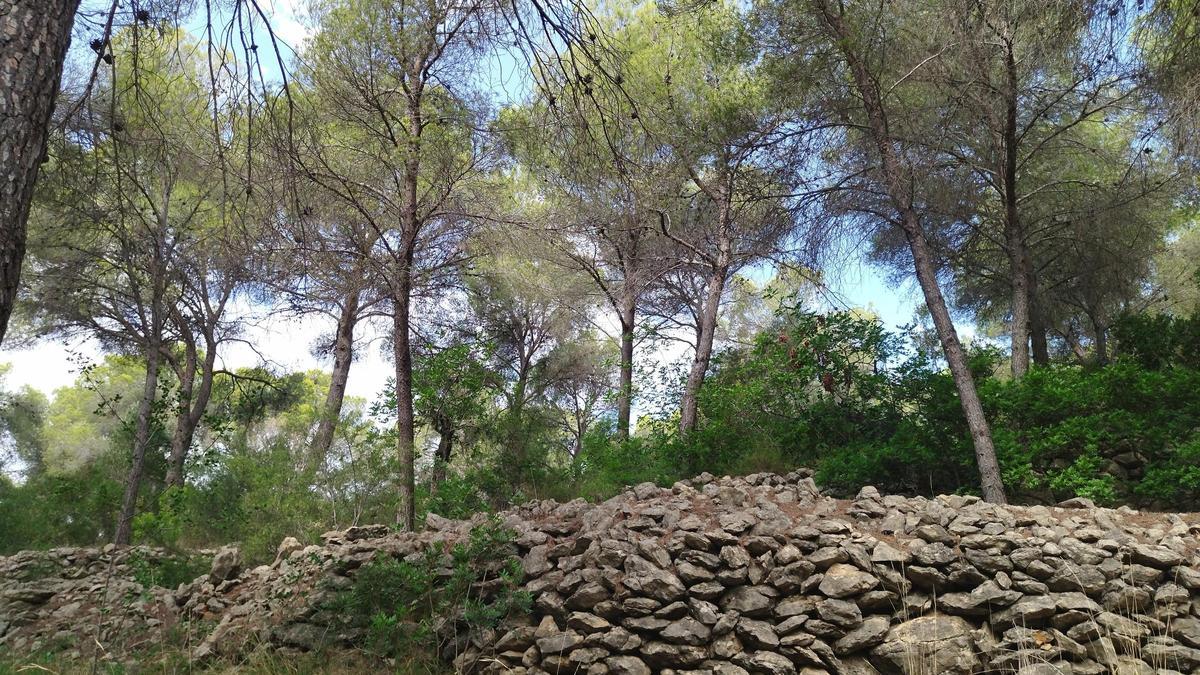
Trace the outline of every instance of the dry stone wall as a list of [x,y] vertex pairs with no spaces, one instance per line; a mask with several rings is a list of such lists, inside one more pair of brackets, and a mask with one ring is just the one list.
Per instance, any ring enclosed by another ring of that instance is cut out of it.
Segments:
[[[1083,499],[1052,507],[997,506],[964,495],[932,499],[885,496],[867,487],[852,501],[823,497],[804,472],[715,479],[707,474],[664,489],[645,483],[600,504],[537,502],[500,514],[513,531],[534,611],[491,630],[467,630],[454,620],[442,623],[444,656],[461,673],[657,673],[907,673],[1139,674],[1200,673],[1200,518],[1190,514],[1154,514],[1097,508]],[[212,573],[176,590],[146,597],[138,612],[119,620],[159,631],[175,625],[205,625],[192,655],[199,660],[234,656],[258,645],[281,650],[353,645],[363,637],[332,614],[327,600],[352,586],[359,569],[381,552],[403,559],[460,540],[480,521],[451,521],[431,515],[422,534],[397,534],[375,525],[328,533],[319,547],[286,540],[273,564],[242,571],[234,550],[222,551]],[[14,581],[15,558],[0,560],[0,645],[24,649],[70,628],[63,607],[76,602],[75,620],[106,600],[95,596],[102,571],[62,561],[75,577],[41,585]]]

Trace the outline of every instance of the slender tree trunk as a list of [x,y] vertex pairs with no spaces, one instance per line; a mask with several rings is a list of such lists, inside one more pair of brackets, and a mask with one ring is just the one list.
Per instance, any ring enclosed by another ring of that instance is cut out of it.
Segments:
[[1067,341],[1067,345],[1075,356],[1075,360],[1078,360],[1079,365],[1087,365],[1087,351],[1079,340],[1079,335],[1076,335],[1074,330],[1068,330],[1064,337]]
[[634,337],[636,314],[636,302],[632,289],[625,289],[622,294],[620,313],[621,335],[619,384],[617,404],[618,409],[617,426],[617,436],[619,440],[626,440],[630,437],[633,379]]
[[393,310],[395,393],[397,410],[396,427],[396,447],[400,470],[399,501],[396,522],[407,530],[413,530],[415,526],[415,417],[413,405],[412,379],[413,375],[410,339],[411,264],[406,263],[397,271],[394,280]]
[[1106,327],[1097,323],[1095,325],[1095,362],[1099,365],[1106,365],[1109,360],[1109,353],[1107,341],[1107,331]]
[[167,487],[183,485],[183,465],[188,446],[190,445],[191,435],[188,431],[188,423],[191,413],[192,396],[198,364],[198,357],[194,339],[188,336],[185,340],[184,365],[182,370],[178,371],[179,385],[176,425],[172,436],[166,483]]
[[958,392],[962,409],[972,436],[984,500],[995,503],[1006,503],[1006,498],[989,426],[968,365],[965,353],[957,334],[936,277],[936,269],[920,224],[912,210],[908,209],[903,215],[906,235],[913,255],[918,279],[933,320],[949,367]]
[[1049,366],[1050,358],[1047,337],[1049,329],[1046,323],[1036,276],[1031,270],[1029,274],[1030,314],[1030,327],[1032,346],[1032,354],[1033,362],[1040,366]]
[[132,524],[145,463],[145,458],[151,438],[153,419],[153,407],[156,399],[160,359],[160,345],[153,341],[146,353],[146,364],[142,395],[139,404],[134,435],[130,469],[126,480],[121,509],[113,542],[120,545],[127,545],[131,542]]
[[809,0],[813,7],[823,18],[848,65],[856,88],[862,99],[870,134],[880,155],[881,169],[889,196],[901,219],[900,224],[905,233],[914,260],[915,270],[958,392],[962,408],[972,436],[984,500],[995,503],[1006,503],[1005,494],[989,426],[962,348],[937,279],[936,268],[920,220],[915,211],[899,155],[889,131],[886,113],[876,80],[869,73],[861,57],[853,48],[855,42],[841,16],[832,11],[825,0]]
[[0,342],[4,338],[17,294],[26,244],[26,226],[38,170],[44,156],[49,122],[58,92],[65,55],[70,43],[72,23],[80,0],[0,0]]
[[415,529],[415,415],[413,397],[413,374],[410,315],[413,278],[413,265],[421,223],[418,187],[421,164],[421,136],[424,125],[422,110],[425,62],[417,61],[407,75],[408,82],[404,170],[401,182],[400,249],[391,283],[393,296],[393,339],[396,407],[396,446],[400,470],[399,501],[396,522],[410,532]]
[[582,450],[582,441],[587,432],[587,424],[577,416],[576,422],[573,426],[573,439],[572,446],[569,452],[572,459],[578,457]]
[[719,307],[728,271],[728,264],[722,253],[722,259],[712,272],[707,283],[705,302],[701,316],[697,345],[681,401],[680,431],[682,435],[687,435],[696,429],[698,422],[698,395],[703,383],[710,363],[719,313]]
[[[185,481],[184,466],[195,435],[209,403],[215,376],[217,345],[215,339],[206,339],[206,352],[198,370],[195,365],[197,356],[193,346],[191,356],[191,371],[189,376],[186,395],[181,396],[181,408],[172,439],[168,471],[165,482],[167,486],[182,487]],[[192,384],[198,374],[199,386],[194,388]]]
[[451,459],[453,450],[454,432],[453,422],[443,415],[439,415],[435,423],[435,429],[439,435],[439,441],[434,464],[431,475],[431,494],[436,492],[438,488],[446,479],[448,465]]
[[514,480],[520,480],[525,467],[527,458],[526,448],[528,440],[522,422],[535,349],[531,349],[528,345],[522,344],[518,355],[517,376],[513,389],[511,404],[506,414],[506,431],[509,456],[508,469],[513,472]]
[[334,361],[330,384],[323,406],[321,416],[310,450],[308,462],[308,471],[315,471],[325,460],[331,447],[343,404],[353,357],[354,330],[357,322],[360,298],[360,291],[354,290],[345,297],[337,325],[333,348]]
[[1007,89],[1005,93],[1006,113],[1004,133],[1004,164],[1003,169],[1005,242],[1010,262],[1011,290],[1011,369],[1014,379],[1019,379],[1028,372],[1030,360],[1030,349],[1029,268],[1027,247],[1018,209],[1017,165],[1018,161],[1018,133],[1016,68],[1011,42],[1009,42],[1005,53],[1007,80]]

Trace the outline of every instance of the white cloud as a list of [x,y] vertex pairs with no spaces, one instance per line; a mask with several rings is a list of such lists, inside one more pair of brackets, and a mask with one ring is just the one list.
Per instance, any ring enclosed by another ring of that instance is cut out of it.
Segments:
[[292,50],[299,51],[306,39],[313,33],[306,19],[308,13],[303,0],[277,0],[273,5],[271,11],[272,23],[271,28],[277,38],[287,44]]

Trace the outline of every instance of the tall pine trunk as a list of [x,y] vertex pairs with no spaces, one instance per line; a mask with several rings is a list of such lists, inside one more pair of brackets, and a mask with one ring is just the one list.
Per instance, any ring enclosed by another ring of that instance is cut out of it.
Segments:
[[399,504],[396,519],[397,524],[411,531],[415,526],[415,417],[413,403],[413,377],[410,335],[411,273],[409,264],[403,264],[397,272],[393,283],[393,349],[395,378],[396,422],[396,448],[399,465]]
[[1095,363],[1099,365],[1107,365],[1109,358],[1109,353],[1107,335],[1107,328],[1098,322],[1094,322],[1095,334]]
[[880,156],[880,167],[889,198],[897,212],[914,260],[915,270],[960,398],[960,403],[972,437],[984,500],[995,503],[1006,503],[1005,494],[989,426],[960,342],[937,279],[936,268],[921,222],[916,212],[898,152],[889,130],[886,113],[878,84],[868,71],[861,55],[854,51],[854,39],[841,16],[832,11],[825,0],[810,0],[811,5],[825,22],[837,46],[844,56],[867,118],[867,128]]
[[407,101],[405,157],[402,185],[399,250],[394,253],[396,264],[392,281],[393,305],[393,345],[396,409],[396,448],[400,471],[399,500],[396,522],[410,532],[415,529],[415,416],[413,396],[413,374],[410,315],[413,280],[413,265],[421,223],[418,195],[418,185],[421,163],[421,135],[424,124],[422,110],[424,76],[421,64],[416,64],[416,69],[408,74],[411,83]]
[[1029,266],[1028,278],[1029,283],[1030,328],[1032,348],[1032,361],[1039,366],[1048,366],[1050,362],[1050,357],[1047,336],[1049,330],[1040,298],[1037,278],[1032,269],[1032,260],[1027,256],[1026,262]]
[[358,318],[360,291],[354,290],[345,296],[336,327],[333,348],[334,361],[329,388],[326,395],[317,429],[310,448],[308,469],[313,472],[325,461],[332,444],[343,405],[353,356],[354,331]]
[[1011,41],[1006,46],[1006,74],[1004,148],[1003,182],[1005,247],[1009,256],[1011,284],[1011,371],[1014,379],[1019,379],[1028,372],[1030,361],[1030,341],[1029,270],[1027,246],[1018,208],[1017,168],[1018,160],[1018,112],[1016,68]]
[[0,0],[0,342],[4,338],[16,299],[26,244],[26,226],[38,170],[44,156],[49,122],[58,92],[65,55],[70,43],[72,23],[80,0]]
[[[1007,246],[1010,260],[1011,286],[1011,324],[1010,328],[1011,346],[1011,371],[1014,379],[1020,379],[1028,372],[1030,364],[1030,342],[1032,319],[1030,303],[1029,280],[1027,273],[1028,266],[1025,261],[1028,255],[1019,227],[1015,223],[1006,229]],[[1015,208],[1012,218],[1016,219]]]
[[636,302],[632,289],[625,288],[621,297],[620,316],[621,334],[619,383],[617,403],[618,410],[617,423],[617,435],[619,440],[626,440],[630,437],[633,382],[634,336],[636,316]]
[[705,303],[700,316],[697,344],[681,401],[680,431],[682,435],[687,435],[696,429],[698,422],[698,396],[710,364],[719,313],[719,308],[728,272],[728,265],[722,253],[720,262],[713,269],[707,282]]
[[[179,381],[178,402],[175,428],[172,437],[166,478],[165,482],[167,486],[183,486],[183,466],[188,446],[190,445],[190,435],[187,430],[188,422],[192,408],[191,404],[198,364],[198,355],[194,339],[188,335],[184,341],[184,363],[182,369],[177,369]],[[188,437],[185,445],[184,436]]]
[[905,233],[913,255],[917,276],[960,398],[960,403],[972,437],[984,500],[994,503],[1006,503],[1006,497],[989,425],[962,347],[936,277],[936,269],[919,221],[912,209],[908,207],[902,215]]

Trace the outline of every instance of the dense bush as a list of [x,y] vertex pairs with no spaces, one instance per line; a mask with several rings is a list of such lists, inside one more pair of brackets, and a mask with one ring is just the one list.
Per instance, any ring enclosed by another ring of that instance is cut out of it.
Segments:
[[[794,311],[781,315],[776,325],[759,336],[752,347],[722,354],[701,396],[704,425],[686,442],[672,441],[681,460],[681,475],[700,471],[739,472],[802,465],[816,467],[821,484],[847,494],[868,483],[888,491],[931,494],[974,490],[978,480],[970,439],[950,375],[897,336],[887,334],[875,321],[847,313],[820,315]],[[1003,355],[992,349],[975,349],[970,360],[990,420],[1006,484],[1014,499],[1039,502],[1083,495],[1104,504],[1131,501],[1178,509],[1195,508],[1200,498],[1200,372],[1196,367],[1198,320],[1138,316],[1119,322],[1121,356],[1106,366],[1062,364],[1034,369],[1019,381],[995,376]]]
[[73,473],[58,475],[33,475],[19,485],[0,475],[0,555],[10,554],[21,549],[42,548],[65,545],[93,545],[104,541],[115,523],[122,494],[122,484],[101,467],[91,467]]

